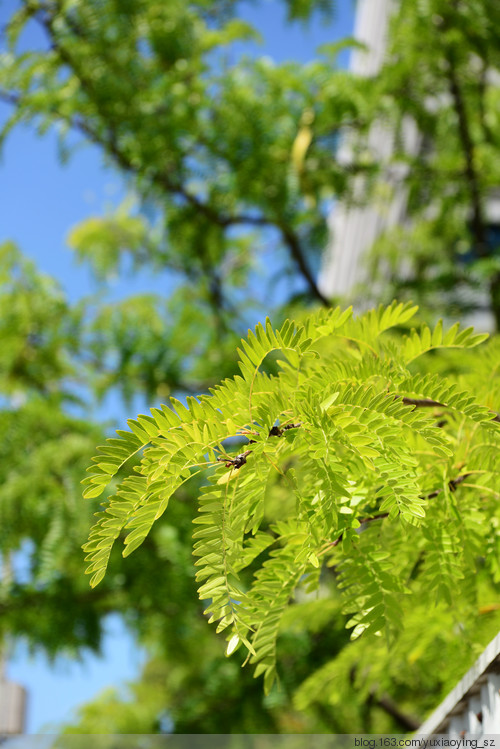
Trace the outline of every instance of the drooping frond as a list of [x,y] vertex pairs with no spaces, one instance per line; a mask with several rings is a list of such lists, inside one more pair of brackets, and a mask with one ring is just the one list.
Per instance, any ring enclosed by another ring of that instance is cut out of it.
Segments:
[[405,337],[405,340],[402,353],[405,362],[409,363],[432,349],[447,347],[454,348],[471,348],[476,346],[483,342],[488,338],[488,334],[474,334],[473,328],[469,327],[461,330],[459,323],[455,323],[445,334],[443,331],[443,327],[441,319],[432,332],[427,325],[423,325],[419,332],[413,329],[409,335]]

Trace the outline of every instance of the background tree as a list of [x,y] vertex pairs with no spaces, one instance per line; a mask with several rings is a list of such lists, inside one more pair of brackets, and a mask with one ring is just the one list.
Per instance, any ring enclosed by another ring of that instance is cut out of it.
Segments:
[[[500,49],[498,42],[500,12],[496,2],[471,2],[436,0],[417,4],[401,0],[399,10],[392,19],[387,60],[376,82],[380,102],[379,119],[394,131],[394,163],[407,166],[408,221],[380,238],[373,252],[372,279],[381,280],[390,301],[391,295],[417,300],[429,308],[450,315],[477,311],[491,313],[496,328],[500,328],[499,217],[498,202],[500,170],[498,130]],[[421,145],[412,153],[408,152],[403,130],[409,119],[417,124]]]
[[[3,297],[8,312],[4,418],[14,437],[4,463],[6,518],[3,553],[26,547],[31,550],[28,581],[15,577],[2,588],[10,610],[2,625],[9,636],[31,633],[32,642],[55,652],[66,646],[98,645],[102,617],[119,610],[155,655],[127,704],[115,695],[83,711],[81,731],[106,724],[120,732],[158,730],[165,709],[177,731],[337,731],[411,728],[407,712],[424,714],[456,680],[452,655],[465,646],[452,632],[446,607],[438,608],[422,639],[420,608],[408,620],[406,633],[389,657],[377,639],[348,644],[334,576],[324,581],[325,599],[296,606],[283,618],[279,654],[285,665],[281,691],[263,698],[259,684],[232,663],[219,658],[222,646],[205,624],[196,596],[190,546],[193,486],[130,562],[112,558],[103,586],[91,594],[81,573],[80,544],[89,525],[89,506],[79,502],[77,482],[103,429],[81,417],[75,395],[87,402],[117,388],[126,400],[141,392],[152,406],[174,394],[199,393],[235,371],[235,345],[242,331],[275,301],[274,321],[307,302],[328,306],[314,280],[326,232],[324,218],[329,198],[351,198],[354,178],[361,174],[370,189],[380,168],[364,151],[364,136],[373,120],[384,116],[394,128],[409,113],[435,145],[410,170],[412,206],[416,206],[414,234],[419,240],[412,268],[418,269],[412,291],[427,300],[465,303],[454,291],[436,291],[435,275],[460,272],[454,252],[470,239],[468,224],[473,193],[459,110],[445,99],[439,116],[428,105],[429,92],[448,91],[436,43],[425,56],[416,47],[434,17],[450,16],[435,2],[412,10],[403,4],[394,44],[404,45],[375,83],[334,70],[335,46],[307,66],[237,58],[234,46],[254,33],[237,18],[237,3],[85,2],[25,2],[8,26],[11,54],[4,57],[0,73],[1,97],[14,106],[3,136],[20,121],[35,122],[41,131],[58,124],[63,152],[75,132],[101,147],[106,159],[125,173],[140,202],[140,209],[91,220],[73,229],[70,240],[78,259],[90,263],[99,279],[145,265],[169,272],[176,289],[168,299],[145,295],[117,303],[69,305],[52,283],[27,266],[11,248],[6,250]],[[477,124],[479,93],[468,62],[479,46],[488,71],[496,66],[495,39],[482,21],[496,11],[484,0],[473,19],[464,3],[454,6],[445,44],[456,51],[456,77],[469,118],[481,208],[496,177],[496,150],[492,140],[480,176],[476,164],[483,141]],[[461,671],[498,628],[494,582],[481,578],[477,609],[463,622],[469,643]],[[334,159],[340,131],[355,130],[360,145],[354,162],[346,167]],[[47,49],[15,53],[26,23],[37,23],[46,35]],[[496,91],[484,75],[484,123],[493,122]],[[305,17],[317,7],[327,13],[329,3],[288,3],[291,17]],[[401,285],[392,246],[386,238],[384,256],[394,259],[391,283]],[[491,257],[465,279],[472,282],[483,268],[494,288]],[[461,370],[462,363],[445,358],[432,363],[443,371]],[[26,483],[26,461],[37,466],[39,480]],[[424,207],[436,204],[438,215],[454,221],[427,219]],[[48,613],[21,620],[18,612],[41,610]],[[199,644],[208,655],[200,673]],[[437,658],[444,665],[439,674],[429,670]],[[226,714],[214,725],[213,708]]]

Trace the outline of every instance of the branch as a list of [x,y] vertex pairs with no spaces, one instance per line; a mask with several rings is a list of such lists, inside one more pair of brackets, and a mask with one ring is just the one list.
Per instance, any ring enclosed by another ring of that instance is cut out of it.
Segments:
[[[418,729],[421,723],[414,717],[403,712],[387,693],[379,697],[376,693],[375,687],[370,689],[365,703],[369,709],[373,705],[378,706],[399,723],[404,729],[413,731]],[[350,674],[350,683],[354,687],[357,668],[355,665]]]
[[[479,174],[475,160],[475,151],[466,107],[456,70],[455,58],[453,49],[449,49],[445,57],[448,63],[448,72],[449,88],[458,121],[459,138],[465,158],[465,171],[469,189],[472,211],[472,230],[478,255],[482,258],[488,257],[487,228],[482,209],[480,183]],[[497,330],[500,330],[500,271],[495,271],[489,281],[490,307],[494,316]],[[481,98],[484,94],[484,82],[480,81],[479,86],[480,103],[479,108],[479,118],[482,119]],[[458,9],[457,0],[453,0],[452,7],[456,13]],[[450,26],[442,21],[441,26]]]
[[[361,525],[366,524],[370,522],[388,517],[389,513],[385,512],[386,513],[381,513],[374,516],[369,517],[365,518],[357,519]],[[335,547],[342,541],[343,537],[343,532],[333,541],[328,546]]]
[[472,139],[467,112],[456,70],[454,56],[451,51],[447,55],[449,87],[458,121],[459,136],[465,160],[465,172],[469,189],[472,211],[472,227],[478,255],[485,258],[488,254],[487,250],[486,231],[482,208],[479,177],[476,169],[474,144]]
[[[203,202],[199,197],[192,193],[181,183],[172,179],[168,174],[155,172],[149,176],[150,182],[159,189],[182,198],[189,204],[213,223],[223,228],[236,225],[249,225],[263,227],[275,226],[274,222],[264,216],[256,216],[249,214],[237,214],[229,216],[220,213],[207,203]],[[54,110],[53,114],[68,123],[71,128],[80,132],[91,142],[106,149],[123,171],[135,174],[137,170],[128,156],[119,147],[115,131],[109,126],[106,133],[99,133],[80,117],[69,118]],[[20,94],[0,89],[0,100],[17,107],[21,107],[23,103],[23,98]],[[82,88],[86,88],[81,74],[77,72]],[[62,50],[58,46],[57,51],[62,55]]]
[[[406,397],[402,397],[402,402],[407,405],[413,405],[417,407],[436,407],[447,408],[447,405],[435,400],[429,399],[415,399]],[[500,422],[500,414],[494,411],[490,411],[491,414],[494,414],[491,420],[493,421]]]
[[[460,475],[448,482],[449,491],[455,491],[456,487],[466,480],[471,475],[467,473],[467,474]],[[387,512],[364,518],[357,518],[358,522],[362,525],[381,519],[387,518],[390,514]],[[432,499],[438,496],[444,489],[440,488],[420,498],[423,499]],[[343,535],[343,531],[335,540],[329,543],[329,546],[335,547],[342,541]]]
[[313,297],[319,301],[326,307],[330,307],[331,303],[322,293],[319,289],[306,263],[299,239],[295,233],[288,225],[281,223],[277,223],[281,233],[283,241],[287,246],[301,274],[305,280]]
[[[456,478],[449,481],[448,486],[451,492],[455,491],[456,487],[468,478],[470,475],[468,472],[467,474],[460,475]],[[430,499],[434,498],[440,494],[444,490],[442,488],[435,490],[425,497],[426,499]]]
[[415,399],[406,397],[402,397],[402,402],[406,405],[413,405],[417,407],[441,407],[446,408],[446,405],[440,402],[429,399]]
[[396,720],[405,730],[415,731],[420,727],[421,722],[412,716],[405,713],[399,708],[397,704],[393,702],[389,695],[385,694],[379,697],[372,693],[372,698],[375,704]]

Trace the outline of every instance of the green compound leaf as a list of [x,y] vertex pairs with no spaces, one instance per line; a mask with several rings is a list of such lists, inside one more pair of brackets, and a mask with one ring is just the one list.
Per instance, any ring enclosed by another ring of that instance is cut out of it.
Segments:
[[[85,548],[92,586],[102,581],[113,544],[121,537],[128,557],[144,540],[182,484],[201,471],[207,474],[194,523],[194,556],[199,595],[210,621],[227,634],[228,655],[243,646],[268,692],[276,679],[280,625],[288,608],[299,596],[319,589],[324,564],[336,566],[343,609],[353,638],[384,634],[386,640],[396,637],[404,623],[403,612],[415,589],[427,591],[432,600],[453,601],[458,580],[471,579],[484,547],[490,500],[498,491],[497,455],[500,444],[500,427],[490,400],[496,389],[477,384],[473,389],[439,373],[412,373],[407,366],[429,350],[475,347],[485,339],[455,325],[444,333],[442,323],[403,335],[397,332],[416,312],[414,305],[393,303],[352,319],[352,310],[320,310],[299,325],[288,320],[278,329],[268,321],[249,332],[239,348],[241,374],[220,384],[207,395],[178,400],[128,422],[129,429],[99,448],[85,483],[85,497],[99,496],[112,481],[115,493],[106,498]],[[467,502],[455,502],[455,494],[467,498],[472,490],[486,493],[480,509],[470,517]],[[273,351],[282,353],[270,374],[266,359]],[[485,357],[485,372],[492,365]]]

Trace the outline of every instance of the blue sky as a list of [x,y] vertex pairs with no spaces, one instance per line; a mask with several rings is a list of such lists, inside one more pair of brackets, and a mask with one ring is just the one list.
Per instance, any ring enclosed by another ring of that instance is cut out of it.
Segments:
[[[26,255],[35,260],[40,269],[57,278],[72,300],[96,290],[87,268],[75,263],[65,241],[68,232],[75,224],[92,215],[101,215],[125,198],[126,187],[119,174],[105,165],[99,150],[90,144],[80,148],[65,166],[59,162],[56,135],[51,132],[39,138],[31,128],[19,127],[7,139],[0,161],[0,241],[14,240]],[[32,660],[22,647],[18,648],[8,667],[8,677],[26,686],[29,692],[27,733],[35,733],[68,719],[76,707],[110,685],[120,686],[138,674],[143,656],[137,649],[119,617],[109,618],[102,658],[88,655],[79,663],[60,657],[52,667],[41,653]],[[354,0],[338,0],[336,17],[330,24],[317,17],[306,27],[298,23],[288,26],[285,21],[284,4],[278,0],[262,0],[244,5],[244,17],[258,28],[264,39],[262,47],[252,46],[250,53],[268,55],[279,61],[290,59],[305,62],[313,58],[316,47],[352,33]],[[146,271],[120,283],[119,293],[131,293],[153,289],[156,280]],[[0,5],[0,25],[3,26],[17,4],[14,0],[4,0]],[[119,419],[124,416],[117,401],[114,413],[105,413]],[[27,43],[38,42],[37,31],[32,29]],[[0,118],[7,113],[6,105],[0,103]],[[345,54],[340,62],[347,63]]]

